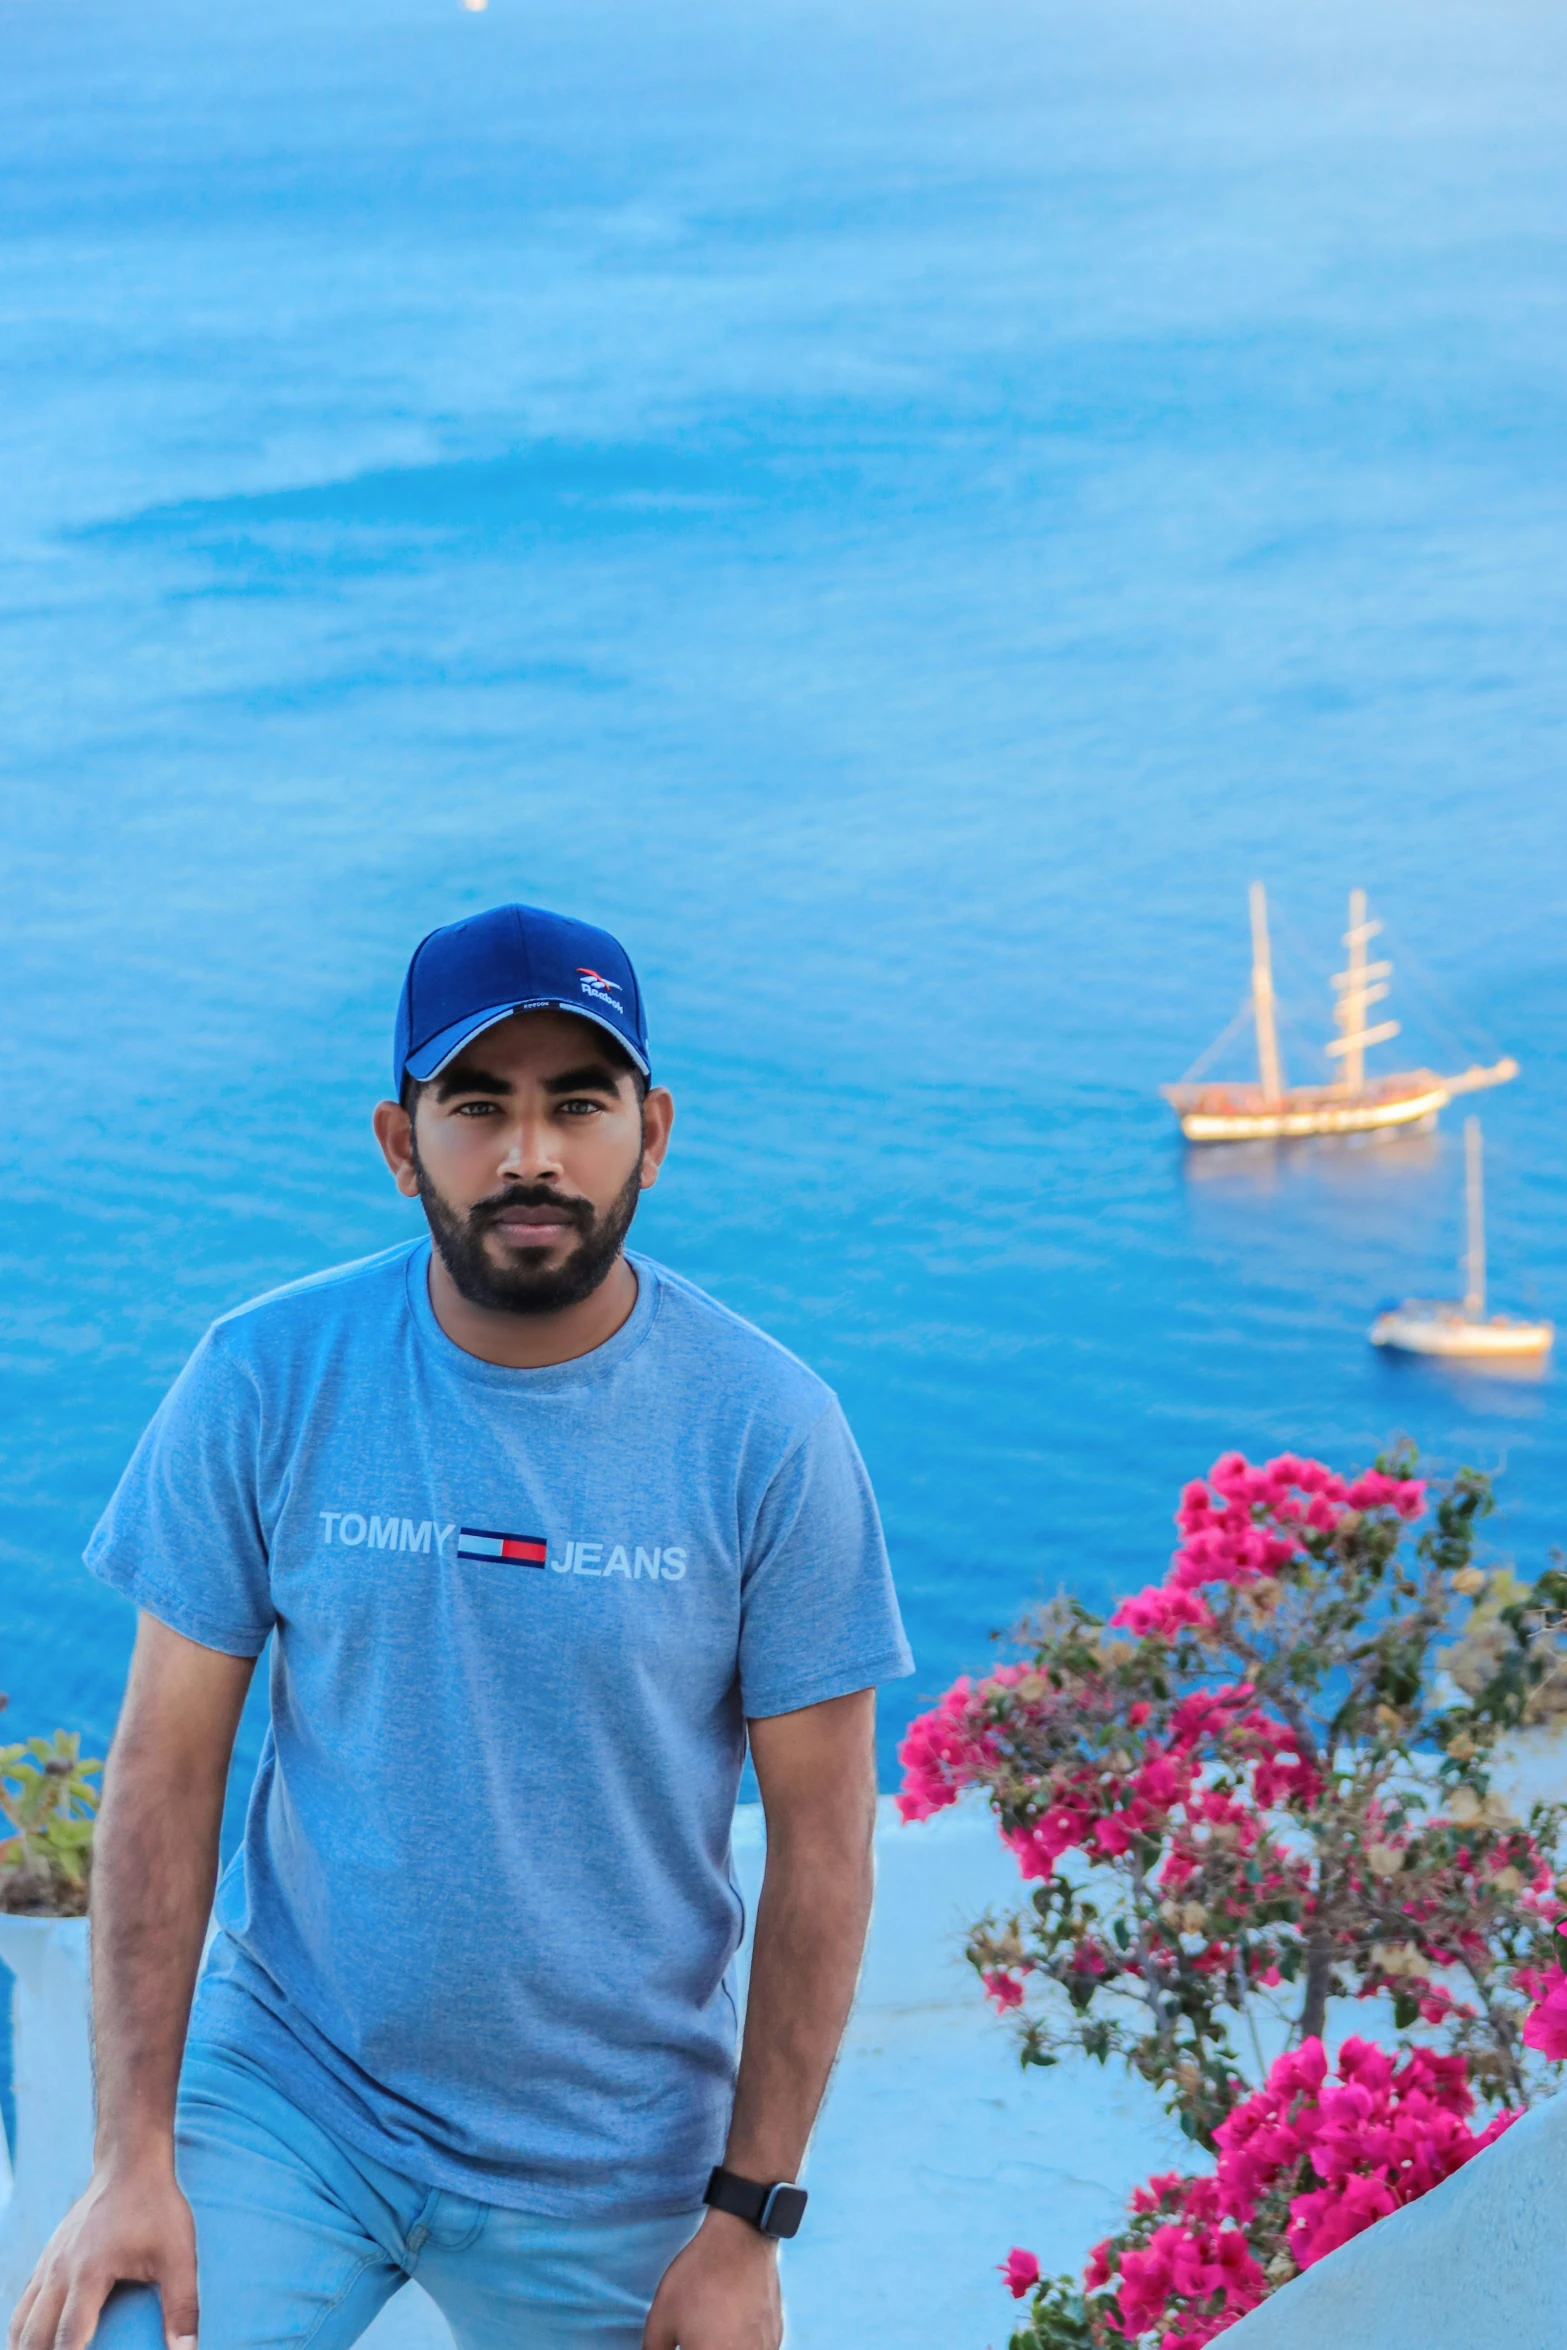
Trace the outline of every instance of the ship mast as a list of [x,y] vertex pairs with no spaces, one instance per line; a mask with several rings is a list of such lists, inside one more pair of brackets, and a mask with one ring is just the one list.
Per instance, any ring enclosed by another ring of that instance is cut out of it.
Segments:
[[1265,887],[1259,880],[1250,884],[1250,909],[1253,951],[1252,992],[1262,1098],[1265,1103],[1277,1103],[1283,1099],[1284,1083],[1277,1037]]
[[1387,1020],[1370,1029],[1365,1025],[1369,1007],[1386,996],[1392,967],[1389,961],[1367,962],[1367,943],[1381,932],[1382,924],[1367,920],[1366,891],[1354,888],[1349,897],[1349,927],[1342,941],[1348,949],[1348,970],[1334,976],[1332,983],[1337,994],[1335,1021],[1341,1034],[1326,1045],[1327,1055],[1343,1060],[1342,1091],[1356,1096],[1365,1089],[1365,1048],[1398,1035],[1400,1023]]
[[1464,1262],[1466,1283],[1464,1310],[1468,1318],[1478,1320],[1485,1314],[1486,1262],[1484,1227],[1481,1124],[1477,1118],[1469,1117],[1464,1125],[1466,1170],[1467,1248]]

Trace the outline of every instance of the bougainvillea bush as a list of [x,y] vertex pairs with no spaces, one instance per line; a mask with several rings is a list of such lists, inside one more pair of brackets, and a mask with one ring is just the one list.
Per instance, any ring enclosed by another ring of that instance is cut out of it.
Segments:
[[[1024,2064],[1053,2065],[1069,2050],[1128,2064],[1157,2090],[1211,2167],[1150,2179],[1079,2282],[1041,2279],[1034,2256],[1016,2247],[1002,2273],[1030,2310],[1012,2350],[1198,2350],[1295,2273],[1469,2161],[1538,2094],[1567,2050],[1567,1982],[1558,1967],[1563,1806],[1540,1803],[1519,1819],[1493,1784],[1497,1747],[1560,1666],[1567,1576],[1554,1566],[1531,1587],[1509,1575],[1499,1597],[1474,1551],[1491,1488],[1473,1471],[1433,1489],[1402,1451],[1353,1480],[1288,1454],[1257,1468],[1231,1453],[1181,1495],[1178,1547],[1166,1576],[1102,1617],[1061,1597],[1019,1629],[1021,1659],[955,1685],[904,1741],[903,1815],[919,1821],[974,1788],[987,1796],[1032,1897],[1016,1915],[981,1920],[968,1947],[989,1999],[1013,2019]],[[1445,1673],[1439,1644],[1488,1599],[1484,1676]],[[1368,2001],[1368,2037],[1325,2046],[1330,1999]]]

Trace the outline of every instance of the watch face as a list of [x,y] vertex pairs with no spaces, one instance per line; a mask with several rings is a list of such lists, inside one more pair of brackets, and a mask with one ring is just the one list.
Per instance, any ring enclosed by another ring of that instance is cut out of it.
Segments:
[[763,2232],[777,2239],[791,2239],[798,2231],[808,2200],[806,2191],[795,2186],[782,2184],[772,2187],[759,2224]]

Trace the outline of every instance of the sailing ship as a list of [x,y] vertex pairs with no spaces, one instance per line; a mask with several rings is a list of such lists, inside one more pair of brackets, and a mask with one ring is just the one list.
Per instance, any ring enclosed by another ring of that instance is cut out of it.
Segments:
[[[1209,1144],[1324,1135],[1348,1135],[1431,1122],[1453,1097],[1503,1083],[1518,1075],[1518,1063],[1510,1057],[1445,1076],[1426,1068],[1368,1077],[1365,1058],[1367,1050],[1400,1034],[1397,1020],[1367,1021],[1371,1008],[1387,996],[1392,963],[1368,960],[1367,947],[1381,933],[1382,924],[1368,919],[1366,893],[1358,888],[1350,892],[1346,969],[1334,977],[1336,1036],[1325,1045],[1328,1056],[1341,1065],[1338,1080],[1322,1085],[1287,1085],[1278,1040],[1266,895],[1262,882],[1251,884],[1252,984],[1237,1020],[1178,1083],[1160,1089],[1177,1113],[1183,1135],[1191,1142]],[[1256,1082],[1198,1083],[1200,1074],[1248,1017],[1254,1024],[1259,1072]]]
[[1434,1356],[1470,1358],[1539,1358],[1551,1350],[1555,1327],[1548,1321],[1531,1321],[1503,1314],[1486,1315],[1486,1278],[1481,1121],[1472,1117],[1465,1121],[1467,1248],[1462,1261],[1466,1287],[1462,1302],[1410,1300],[1378,1317],[1370,1332],[1372,1343],[1383,1347]]

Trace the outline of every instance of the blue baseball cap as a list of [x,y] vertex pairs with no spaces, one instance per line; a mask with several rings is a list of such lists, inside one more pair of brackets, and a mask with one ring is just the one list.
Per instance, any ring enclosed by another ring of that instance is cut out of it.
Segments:
[[478,1034],[516,1012],[547,1008],[568,1012],[592,1022],[614,1035],[645,1077],[650,1077],[646,1025],[639,985],[631,961],[618,941],[602,929],[544,910],[510,903],[432,931],[418,946],[409,964],[398,1007],[394,1045],[394,1093],[400,1093],[405,1074],[423,1083],[434,1076]]

